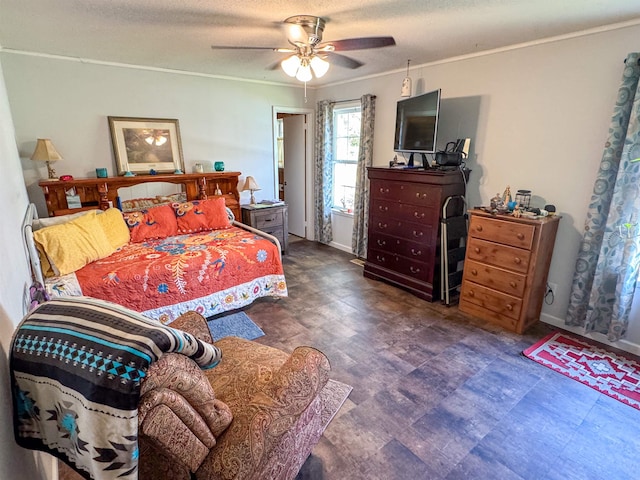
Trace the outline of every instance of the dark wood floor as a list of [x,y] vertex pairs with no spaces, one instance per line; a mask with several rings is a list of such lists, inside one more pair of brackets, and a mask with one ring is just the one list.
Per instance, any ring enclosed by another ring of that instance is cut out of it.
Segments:
[[[332,377],[353,386],[353,391],[304,466],[297,480],[531,479],[540,480],[624,480],[640,478],[640,412],[522,357],[521,351],[551,331],[542,324],[521,337],[461,315],[456,308],[428,303],[392,286],[363,278],[362,268],[350,262],[353,256],[310,241],[292,242],[284,259],[289,299],[261,299],[245,310],[267,334],[257,341],[290,351],[302,343],[322,349],[332,362]],[[61,468],[61,480],[80,478],[68,469]]]
[[284,260],[290,298],[260,300],[245,310],[266,333],[259,342],[289,350],[302,343],[322,349],[332,362],[332,377],[353,386],[352,394],[327,430],[299,475],[299,479],[537,479],[640,479],[640,412],[522,357],[521,351],[551,331],[542,324],[521,337],[461,315],[456,308],[428,303],[387,284],[363,278],[362,268],[350,262],[351,255],[309,241],[292,242]]

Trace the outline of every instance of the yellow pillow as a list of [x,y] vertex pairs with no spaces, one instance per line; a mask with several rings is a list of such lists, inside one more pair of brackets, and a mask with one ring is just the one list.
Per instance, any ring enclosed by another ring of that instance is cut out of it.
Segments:
[[38,254],[40,262],[40,267],[44,277],[52,277],[56,275],[55,270],[45,252],[41,244],[36,241],[35,244]]
[[116,250],[109,242],[95,211],[91,211],[87,214],[66,223],[40,229],[34,232],[34,239],[45,252],[56,275],[63,275],[76,271],[91,262],[107,256]]
[[97,217],[106,235],[109,242],[115,250],[129,243],[130,239],[130,232],[121,212],[116,208],[110,208],[105,211],[97,215]]

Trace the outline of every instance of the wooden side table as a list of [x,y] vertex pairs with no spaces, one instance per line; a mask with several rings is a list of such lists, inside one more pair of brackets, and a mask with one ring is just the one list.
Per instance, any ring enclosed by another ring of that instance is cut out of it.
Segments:
[[288,245],[288,205],[258,205],[241,205],[242,215],[242,222],[245,224],[270,234],[278,238],[282,249],[282,253],[286,253]]

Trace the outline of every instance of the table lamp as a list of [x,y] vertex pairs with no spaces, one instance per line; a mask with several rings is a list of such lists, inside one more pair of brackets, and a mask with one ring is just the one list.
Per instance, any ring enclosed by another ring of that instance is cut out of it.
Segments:
[[251,176],[247,176],[242,190],[245,191],[249,191],[251,192],[250,203],[251,205],[255,205],[256,203],[254,195],[254,191],[261,190],[254,178]]
[[57,180],[58,178],[54,170],[49,163],[57,161],[62,159],[61,155],[58,153],[50,139],[37,139],[35,150],[31,157],[32,160],[39,161],[45,161],[47,166],[49,180]]

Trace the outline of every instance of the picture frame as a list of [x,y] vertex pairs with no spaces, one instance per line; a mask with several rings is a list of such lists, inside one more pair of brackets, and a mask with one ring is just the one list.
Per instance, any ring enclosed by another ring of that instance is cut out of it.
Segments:
[[184,172],[184,163],[179,126],[179,121],[175,119],[167,119],[109,116],[108,119],[116,167],[117,175],[123,175]]

